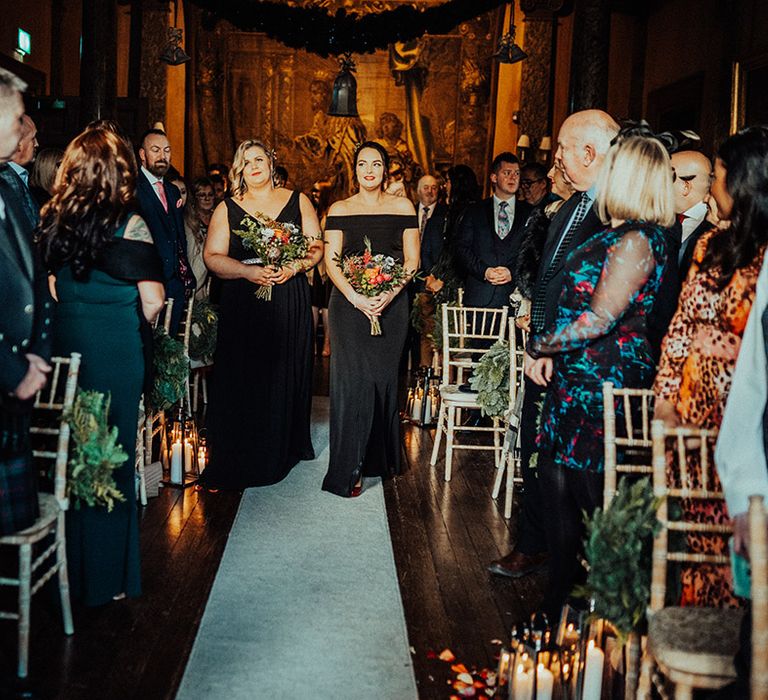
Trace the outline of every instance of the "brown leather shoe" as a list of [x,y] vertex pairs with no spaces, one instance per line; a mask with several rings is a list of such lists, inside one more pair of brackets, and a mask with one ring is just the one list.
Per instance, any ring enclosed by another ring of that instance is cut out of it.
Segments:
[[493,574],[507,577],[516,578],[524,576],[544,567],[548,559],[548,553],[540,553],[532,555],[525,554],[517,550],[513,550],[511,553],[500,559],[492,562],[488,567],[488,571]]

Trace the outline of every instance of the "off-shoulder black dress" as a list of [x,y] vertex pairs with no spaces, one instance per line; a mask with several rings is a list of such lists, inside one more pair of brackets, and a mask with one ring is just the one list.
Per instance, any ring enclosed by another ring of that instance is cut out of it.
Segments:
[[[371,336],[369,318],[353,307],[335,287],[329,302],[330,333],[333,350],[330,371],[330,464],[322,489],[341,496],[347,496],[361,475],[390,477],[400,472],[400,451],[401,447],[397,389],[398,369],[407,334],[409,312],[407,295],[403,290],[387,307],[380,318],[382,336]],[[352,215],[327,217],[326,229],[343,231],[342,256],[361,253],[365,250],[364,238],[370,239],[373,253],[388,255],[403,263],[403,234],[406,229],[417,227],[416,217],[412,215]]]

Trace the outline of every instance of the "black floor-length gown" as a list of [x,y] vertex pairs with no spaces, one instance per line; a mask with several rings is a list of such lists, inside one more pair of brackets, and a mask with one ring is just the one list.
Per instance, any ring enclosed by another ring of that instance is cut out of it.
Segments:
[[[210,488],[236,489],[273,484],[282,480],[299,461],[314,458],[310,430],[312,378],[312,321],[309,285],[303,272],[283,284],[273,286],[271,301],[256,298],[257,285],[243,279],[221,280],[218,338],[208,412],[208,437],[210,448],[210,463],[201,478],[201,483]],[[238,260],[252,259],[254,255],[232,231],[243,228],[249,214],[229,197],[226,201],[230,230],[229,256]],[[294,192],[277,218],[281,222],[301,225],[298,193]]]
[[[329,301],[329,323],[332,349],[330,372],[330,459],[329,466],[322,489],[346,497],[362,474],[368,476],[391,476],[400,473],[400,431],[397,389],[398,369],[407,334],[409,312],[407,295],[403,290],[386,308],[380,318],[382,336],[371,336],[369,318],[353,307],[335,287]],[[361,253],[365,248],[364,238],[370,238],[372,253],[388,255],[403,263],[403,231],[417,226],[415,215],[381,215],[353,215],[327,217],[326,229],[343,231],[342,256]]]

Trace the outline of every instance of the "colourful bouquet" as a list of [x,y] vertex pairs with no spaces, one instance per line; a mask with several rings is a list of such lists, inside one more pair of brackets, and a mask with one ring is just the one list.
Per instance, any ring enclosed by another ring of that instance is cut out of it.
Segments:
[[[360,255],[352,255],[346,256],[342,259],[337,255],[335,261],[355,291],[369,298],[388,292],[407,281],[412,276],[403,266],[390,256],[372,253],[370,240],[365,237],[365,252]],[[382,330],[378,318],[374,317],[371,321],[371,335],[382,335]]]
[[[247,264],[259,264],[272,267],[276,269],[282,266],[303,258],[307,255],[309,246],[306,238],[299,227],[291,223],[278,222],[258,212],[256,216],[247,216],[243,221],[245,228],[232,231],[242,239],[244,245],[255,253],[256,257],[242,261]],[[256,297],[268,301],[272,299],[272,286],[260,286],[256,293]]]

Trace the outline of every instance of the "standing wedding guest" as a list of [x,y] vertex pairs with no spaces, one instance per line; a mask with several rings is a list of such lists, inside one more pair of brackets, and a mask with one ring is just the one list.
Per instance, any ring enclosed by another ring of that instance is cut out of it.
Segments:
[[39,223],[39,208],[30,191],[28,169],[32,164],[36,156],[38,145],[36,126],[30,116],[26,114],[22,117],[22,135],[16,151],[8,161],[0,166],[0,179],[4,180],[8,186],[27,217],[32,229]]
[[[310,434],[312,358],[312,322],[309,285],[305,273],[317,264],[322,254],[319,225],[313,206],[304,194],[273,186],[274,153],[257,140],[246,140],[237,147],[230,176],[233,194],[213,211],[203,256],[208,269],[221,280],[217,349],[214,356],[215,371],[210,392],[208,427],[210,461],[200,480],[205,488],[235,490],[278,483],[300,461],[314,458]],[[266,265],[245,245],[240,234],[250,221],[270,223],[263,217],[300,227],[310,247],[306,257],[277,269]],[[259,287],[271,287],[271,300],[263,300],[255,295]]]
[[[333,350],[330,372],[330,462],[322,489],[347,498],[361,494],[363,476],[391,476],[400,473],[400,429],[398,407],[398,366],[406,339],[409,313],[407,295],[403,291],[407,282],[389,292],[370,298],[355,291],[338,266],[338,258],[364,252],[366,238],[370,240],[372,252],[393,257],[414,273],[419,266],[419,234],[413,205],[408,199],[385,193],[388,156],[384,146],[370,140],[357,147],[354,160],[359,191],[354,195],[331,206],[326,224],[325,265],[335,286],[330,299],[330,327]],[[371,336],[370,318],[380,317],[382,335]]]
[[[38,513],[38,504],[35,471],[31,458],[29,435],[32,397],[46,384],[49,366],[51,340],[49,327],[52,308],[45,274],[31,248],[32,230],[27,218],[15,199],[13,192],[4,181],[0,181],[0,428],[0,535],[7,535],[32,525]],[[0,163],[6,163],[17,149],[21,134],[21,120],[24,110],[21,94],[27,85],[13,74],[0,67]]]
[[102,392],[110,397],[109,423],[118,429],[118,442],[129,458],[113,472],[115,483],[125,500],[115,502],[112,511],[103,506],[82,506],[67,511],[67,543],[70,579],[74,596],[87,605],[98,605],[127,596],[138,596],[141,591],[139,540],[135,476],[135,454],[138,412],[145,371],[140,324],[154,320],[164,302],[162,267],[146,223],[136,212],[135,190],[137,173],[133,153],[125,140],[105,129],[88,129],[73,140],[67,148],[55,182],[53,196],[41,213],[41,244],[57,301],[53,330],[55,354],[66,355],[76,351],[82,355],[79,384],[82,389]]
[[[605,162],[605,156],[619,130],[618,124],[606,113],[600,110],[585,110],[569,115],[559,130],[555,162],[576,192],[552,219],[533,290],[530,325],[530,333],[540,333],[553,324],[559,308],[559,299],[563,285],[564,263],[571,252],[604,227],[595,208],[596,183]],[[545,514],[540,495],[538,472],[535,463],[540,408],[544,395],[544,388],[526,376],[521,421],[521,466],[524,484],[518,539],[514,549],[502,558],[491,563],[489,569],[491,573],[514,578],[526,575],[545,566],[547,559],[547,544],[544,524]],[[528,370],[535,362],[525,354],[525,366]],[[542,364],[552,363],[549,358],[538,361]]]
[[226,176],[215,171],[209,173],[208,177],[212,184],[214,189],[214,193],[215,197],[214,204],[216,206],[223,201],[227,197],[228,193],[229,184]]
[[166,134],[158,129],[151,129],[142,136],[138,153],[141,163],[137,183],[137,195],[139,212],[149,226],[155,246],[163,262],[166,297],[174,300],[169,334],[175,335],[184,311],[185,300],[191,296],[195,287],[195,280],[189,264],[180,195],[178,189],[165,177],[169,170],[171,159],[171,146]]
[[[671,427],[686,425],[710,429],[720,427],[743,334],[755,295],[756,283],[768,239],[768,127],[750,127],[728,138],[718,149],[711,192],[717,206],[720,219],[730,222],[725,229],[713,228],[701,237],[694,252],[690,270],[680,296],[678,308],[662,346],[662,354],[655,386],[655,416]],[[729,568],[721,566],[701,565],[682,569],[682,604],[712,607],[736,606]],[[712,523],[726,523],[729,517],[721,501],[683,505],[687,518]],[[702,536],[691,540],[691,546],[696,552],[721,553],[722,538]],[[696,461],[688,465],[693,488],[701,479],[701,469]],[[762,405],[750,409],[762,412]]]
[[467,306],[498,308],[508,305],[510,295],[515,287],[513,272],[524,228],[532,209],[529,203],[516,200],[520,177],[520,165],[515,155],[506,152],[498,155],[493,159],[490,178],[493,189],[493,196],[469,207],[463,220],[456,246],[458,260],[466,275],[464,302]]
[[546,167],[541,163],[534,162],[524,164],[521,169],[519,192],[520,198],[525,201],[533,207],[543,206],[551,202],[554,198],[550,196],[550,179],[547,173]]
[[524,232],[514,271],[514,275],[517,286],[511,300],[518,302],[517,321],[518,326],[528,331],[530,324],[530,309],[537,275],[550,224],[554,216],[563,204],[570,198],[574,191],[572,186],[566,180],[561,169],[554,164],[547,175],[551,183],[551,193],[556,199],[543,206],[535,207]]
[[208,294],[208,287],[209,273],[204,261],[203,254],[208,228],[214,207],[214,193],[213,186],[208,177],[195,179],[184,207],[184,222],[188,257],[197,285],[195,294],[196,298],[206,298]]
[[712,227],[706,218],[708,210],[705,200],[709,192],[712,172],[710,159],[701,152],[685,150],[676,152],[670,156],[674,173],[675,203],[675,210],[678,220],[678,231],[680,235],[680,245],[678,260],[681,282],[685,280],[691,264],[694,249],[700,237]]
[[647,319],[662,281],[667,252],[663,229],[674,223],[671,166],[663,145],[655,139],[631,136],[611,147],[597,183],[597,209],[604,228],[570,253],[564,264],[563,282],[555,321],[530,338],[526,353],[535,360],[545,358],[550,362],[533,364],[528,375],[535,383],[547,387],[542,412],[537,465],[550,561],[550,579],[544,609],[555,617],[579,578],[578,552],[584,533],[583,517],[602,503],[603,488],[602,384],[608,380],[618,387],[650,387],[655,368],[647,332]]
[[30,188],[30,192],[36,203],[40,208],[49,200],[52,194],[56,174],[63,157],[63,150],[56,148],[47,148],[39,151],[35,160],[30,176],[29,184]]

